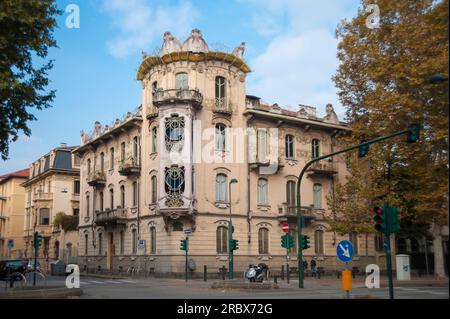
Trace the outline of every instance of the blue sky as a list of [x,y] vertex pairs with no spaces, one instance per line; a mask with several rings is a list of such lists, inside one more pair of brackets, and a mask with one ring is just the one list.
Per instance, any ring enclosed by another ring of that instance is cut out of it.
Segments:
[[10,160],[0,162],[0,174],[21,169],[62,142],[72,145],[79,145],[81,130],[90,131],[96,119],[106,125],[141,104],[141,84],[136,79],[136,72],[140,62],[142,50],[151,53],[161,46],[163,33],[169,31],[181,40],[186,38],[193,28],[199,28],[211,48],[231,50],[242,42],[246,42],[245,60],[254,71],[247,76],[247,93],[259,96],[268,103],[274,103],[297,110],[299,104],[316,105],[319,115],[324,115],[325,103],[332,103],[342,120],[344,111],[340,104],[331,78],[337,67],[335,29],[340,20],[356,16],[360,0],[192,0],[188,1],[174,0],[59,0],[58,5],[63,10],[71,3],[80,7],[80,29],[68,29],[65,24],[68,12],[58,18],[59,27],[54,34],[59,47],[50,51],[49,58],[56,60],[53,69],[49,75],[51,81],[50,88],[58,90],[52,108],[35,112],[37,120],[30,123],[32,137],[20,136],[18,141],[10,144]]

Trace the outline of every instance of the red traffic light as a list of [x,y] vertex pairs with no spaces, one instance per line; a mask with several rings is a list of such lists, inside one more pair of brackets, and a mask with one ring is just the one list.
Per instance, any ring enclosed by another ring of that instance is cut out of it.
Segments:
[[379,207],[375,207],[374,210],[375,214],[380,215],[384,214],[383,213],[383,210]]

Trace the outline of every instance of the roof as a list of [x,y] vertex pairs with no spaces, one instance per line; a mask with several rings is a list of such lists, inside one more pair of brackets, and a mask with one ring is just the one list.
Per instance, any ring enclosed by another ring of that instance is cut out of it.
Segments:
[[6,182],[8,179],[13,178],[28,178],[29,174],[29,169],[27,168],[28,169],[24,169],[10,173],[6,174],[0,176],[0,183]]

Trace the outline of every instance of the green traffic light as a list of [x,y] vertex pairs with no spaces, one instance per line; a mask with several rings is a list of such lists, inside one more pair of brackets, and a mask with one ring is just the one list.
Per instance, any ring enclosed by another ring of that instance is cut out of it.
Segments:
[[[364,157],[368,154],[369,150],[369,146],[368,144],[366,145],[361,145],[358,149],[358,157],[360,158]],[[363,144],[366,141],[362,141]]]
[[408,143],[413,143],[419,140],[420,134],[420,124],[415,123],[413,124],[412,124],[408,127],[407,140]]

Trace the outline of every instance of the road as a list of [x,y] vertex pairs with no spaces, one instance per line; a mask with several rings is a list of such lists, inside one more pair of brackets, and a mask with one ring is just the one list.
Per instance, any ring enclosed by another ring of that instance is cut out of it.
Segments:
[[[151,299],[155,298],[162,299],[341,299],[345,298],[345,292],[340,289],[340,281],[333,279],[326,280],[311,279],[305,280],[305,289],[298,289],[298,281],[293,279],[289,285],[284,282],[280,282],[280,288],[268,290],[223,290],[210,288],[214,280],[206,282],[199,280],[192,280],[187,283],[181,279],[148,278],[142,279],[118,279],[90,278],[82,277],[80,283],[84,293],[81,299],[101,299],[105,298],[134,299]],[[416,286],[398,287],[394,288],[396,299],[449,299],[449,286],[429,286],[421,284]],[[355,283],[350,296],[354,298],[388,298],[388,288],[369,289],[360,283]],[[65,286],[65,277],[48,277],[47,286]]]

